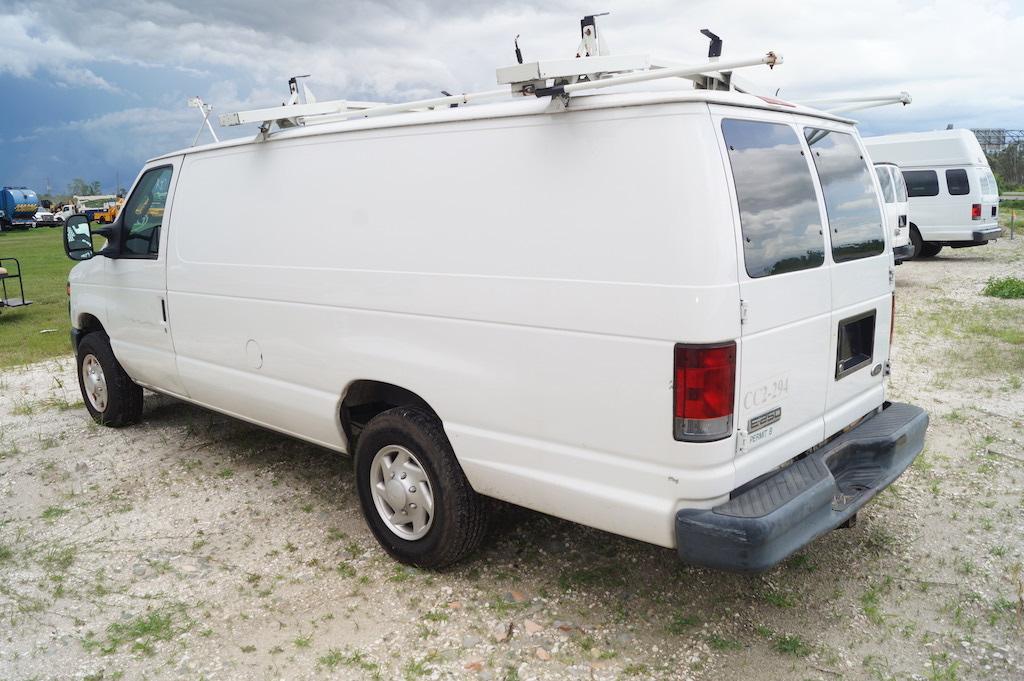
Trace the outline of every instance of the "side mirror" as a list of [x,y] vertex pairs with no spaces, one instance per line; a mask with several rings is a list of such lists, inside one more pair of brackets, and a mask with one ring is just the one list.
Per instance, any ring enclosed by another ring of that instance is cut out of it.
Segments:
[[67,218],[64,225],[64,247],[67,257],[75,261],[81,261],[91,259],[94,255],[92,240],[92,235],[88,219],[85,215],[77,214]]

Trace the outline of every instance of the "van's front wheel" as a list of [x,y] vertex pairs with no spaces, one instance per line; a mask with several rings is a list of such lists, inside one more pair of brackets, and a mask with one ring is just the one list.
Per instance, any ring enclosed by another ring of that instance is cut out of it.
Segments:
[[478,546],[486,530],[486,507],[484,501],[471,487],[456,459],[449,442],[437,418],[419,409],[400,407],[383,412],[371,420],[359,437],[355,457],[356,481],[363,514],[373,534],[386,551],[399,561],[425,568],[442,568],[463,558]]
[[103,425],[119,427],[138,422],[141,418],[143,406],[142,388],[132,381],[115,357],[105,333],[95,332],[85,336],[79,344],[76,356],[80,388],[86,408],[95,421]]

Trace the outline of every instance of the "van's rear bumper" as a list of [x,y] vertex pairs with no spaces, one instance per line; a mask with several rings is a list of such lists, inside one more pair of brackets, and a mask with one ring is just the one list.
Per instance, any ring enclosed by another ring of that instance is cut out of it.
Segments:
[[998,226],[990,226],[992,227],[983,228],[972,232],[972,238],[975,243],[983,243],[994,239],[998,239],[1001,235],[1002,229]]
[[909,404],[893,403],[820,449],[742,491],[727,502],[711,509],[682,509],[676,515],[675,530],[679,557],[686,562],[731,571],[758,572],[771,568],[819,536],[846,522],[868,501],[897,478],[923,449],[928,416],[922,409]]

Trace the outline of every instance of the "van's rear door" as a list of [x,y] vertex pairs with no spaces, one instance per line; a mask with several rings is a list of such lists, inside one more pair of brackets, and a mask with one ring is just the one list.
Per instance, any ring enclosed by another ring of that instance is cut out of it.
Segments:
[[712,115],[719,132],[734,200],[734,219],[737,225],[738,274],[743,321],[738,353],[736,424],[739,440],[736,473],[738,481],[745,481],[789,459],[823,440],[832,296],[822,214],[802,134],[793,116],[774,112],[712,106]]
[[885,365],[888,359],[893,283],[893,265],[890,236],[885,224],[876,181],[858,136],[850,127],[809,118],[801,127],[813,161],[826,209],[831,265],[831,321],[828,339],[829,348],[827,392],[824,420],[826,437],[836,433],[881,404],[884,398]]
[[993,174],[989,167],[985,166],[978,166],[977,171],[980,182],[982,209],[982,222],[987,223],[985,226],[990,227],[998,223],[998,207],[999,199],[997,183]]

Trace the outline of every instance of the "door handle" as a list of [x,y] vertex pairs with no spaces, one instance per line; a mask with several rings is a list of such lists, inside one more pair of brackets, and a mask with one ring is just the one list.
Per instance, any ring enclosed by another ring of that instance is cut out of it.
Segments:
[[165,299],[161,298],[161,307],[162,317],[163,323],[167,324],[167,316]]

